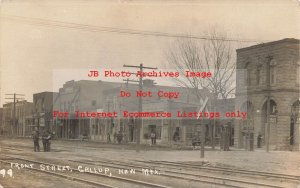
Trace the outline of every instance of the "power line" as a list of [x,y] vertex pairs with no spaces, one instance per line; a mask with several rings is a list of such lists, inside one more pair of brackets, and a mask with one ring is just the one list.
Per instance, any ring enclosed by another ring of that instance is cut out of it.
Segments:
[[10,15],[1,15],[1,19],[8,21],[10,21],[29,24],[32,25],[42,26],[49,27],[53,27],[65,29],[69,29],[80,30],[90,32],[107,32],[121,34],[135,35],[146,36],[167,37],[172,38],[185,38],[199,40],[217,40],[231,42],[237,42],[256,43],[269,42],[260,40],[249,39],[226,38],[222,38],[205,36],[187,35],[183,34],[178,34],[162,32],[142,30],[130,29],[119,28],[113,27],[97,26],[85,24],[80,24],[72,22],[68,22],[53,20],[37,18],[26,17]]

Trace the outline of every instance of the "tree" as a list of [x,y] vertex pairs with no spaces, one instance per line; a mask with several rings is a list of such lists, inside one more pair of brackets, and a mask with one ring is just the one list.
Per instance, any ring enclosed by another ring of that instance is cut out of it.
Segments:
[[[235,91],[235,76],[236,66],[234,61],[235,57],[234,45],[233,41],[226,38],[226,34],[221,34],[216,31],[216,29],[211,29],[206,40],[197,40],[188,37],[175,41],[173,47],[168,50],[166,55],[169,68],[173,68],[181,74],[179,75],[185,75],[186,71],[195,72],[211,72],[212,76],[207,78],[182,76],[174,78],[177,84],[182,87],[191,88],[198,101],[200,101],[207,97],[210,99],[209,111],[216,111],[215,107],[217,99],[226,99],[232,97]],[[212,146],[214,150],[215,120],[214,123],[212,138]]]
[[187,70],[191,72],[201,72],[206,71],[212,73],[212,76],[208,78],[194,77],[189,77],[183,76],[175,78],[176,83],[180,86],[188,88],[193,88],[198,99],[204,98],[203,93],[200,89],[208,90],[214,99],[225,99],[233,96],[235,89],[235,71],[234,50],[232,41],[226,39],[226,35],[221,35],[214,29],[209,32],[209,39],[203,41],[195,40],[191,38],[176,40],[173,47],[168,50],[166,57],[167,57],[168,67],[180,72],[180,75],[185,75],[185,71]]

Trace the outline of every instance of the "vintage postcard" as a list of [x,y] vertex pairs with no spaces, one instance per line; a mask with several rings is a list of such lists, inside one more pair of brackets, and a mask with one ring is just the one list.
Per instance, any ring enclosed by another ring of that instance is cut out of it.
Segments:
[[46,0],[0,0],[0,188],[40,188],[93,187],[124,188],[145,187],[174,188],[253,187],[300,188],[300,39],[300,0],[263,0],[259,1],[217,0]]

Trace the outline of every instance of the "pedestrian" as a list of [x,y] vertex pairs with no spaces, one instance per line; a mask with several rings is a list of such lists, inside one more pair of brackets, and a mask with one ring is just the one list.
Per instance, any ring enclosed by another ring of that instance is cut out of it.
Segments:
[[107,133],[107,142],[110,143],[111,142],[110,133]]
[[114,139],[114,143],[118,142],[117,141],[117,134],[116,131],[113,135]]
[[257,148],[261,148],[262,139],[262,135],[259,133],[257,137]]
[[117,135],[117,143],[120,144],[122,142],[123,136],[121,132],[119,130],[119,133]]
[[173,139],[176,143],[179,139],[179,132],[177,131],[175,131],[173,137]]
[[86,130],[84,130],[83,133],[82,137],[82,141],[84,141],[84,139],[90,140],[89,139],[88,131]]
[[48,134],[48,135],[46,139],[47,139],[47,151],[50,152],[50,148],[51,142],[50,140],[52,139],[52,135],[49,131]]
[[32,133],[32,137],[34,144],[34,152],[39,152],[40,151],[39,142],[39,134],[38,130],[36,130]]
[[44,130],[42,137],[43,146],[44,152],[50,152],[50,143],[51,145],[50,141],[51,139],[51,135],[48,131],[48,133],[45,131]]
[[45,152],[47,151],[47,139],[48,135],[47,135],[46,131],[43,131],[42,140],[44,153]]
[[128,142],[128,138],[126,133],[124,133],[123,140],[124,143],[127,143]]
[[150,135],[151,140],[151,144],[154,145],[156,144],[156,135],[154,131],[152,131]]

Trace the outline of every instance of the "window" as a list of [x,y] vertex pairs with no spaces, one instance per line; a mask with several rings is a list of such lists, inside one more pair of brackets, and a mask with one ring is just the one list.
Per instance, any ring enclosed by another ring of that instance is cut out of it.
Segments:
[[258,68],[257,66],[256,75],[256,84],[259,85],[260,85],[261,81],[261,72],[260,68],[262,66],[259,66]]
[[75,102],[75,109],[74,110],[78,109],[79,107],[79,101],[78,98]]
[[298,61],[297,63],[297,67],[296,70],[297,68],[296,73],[296,82],[299,87],[300,83],[300,61]]
[[244,82],[243,84],[246,86],[252,85],[251,84],[250,71],[249,66],[250,62],[247,62],[244,67],[243,75],[242,75],[244,79],[243,78]]
[[117,101],[117,96],[113,96],[113,109],[116,110],[117,110],[117,105],[118,99]]
[[60,110],[63,111],[64,111],[64,107],[62,101],[60,104]]
[[271,110],[271,114],[276,114],[277,112],[277,106],[275,105],[273,105]]
[[247,86],[250,86],[251,84],[251,71],[248,67],[247,72]]
[[75,111],[75,102],[72,102],[71,105],[71,111]]
[[96,106],[96,100],[92,100],[92,106]]
[[275,84],[276,82],[276,64],[277,64],[275,60],[273,59],[270,63],[270,82],[271,84]]
[[44,98],[42,98],[42,111],[46,110],[45,109]]

